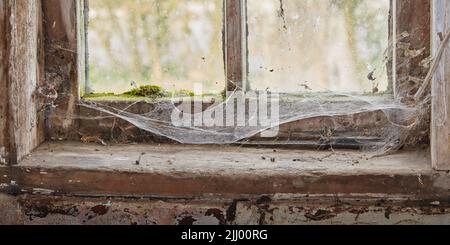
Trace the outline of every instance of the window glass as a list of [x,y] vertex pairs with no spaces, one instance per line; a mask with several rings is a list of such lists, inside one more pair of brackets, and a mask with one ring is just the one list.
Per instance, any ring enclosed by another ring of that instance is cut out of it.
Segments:
[[252,89],[259,90],[268,90],[278,92],[314,92],[325,91],[361,93],[386,90],[389,84],[387,62],[390,55],[387,51],[389,46],[389,20],[390,0],[248,0],[248,27],[249,35],[248,39],[249,53],[249,82]]
[[168,91],[181,90],[193,90],[195,84],[203,84],[203,92],[220,92],[225,86],[224,64],[222,46],[222,15],[223,5],[222,0],[94,0],[90,2],[89,40],[89,51],[90,87],[94,93],[102,93],[106,92],[123,93],[137,86],[150,85],[160,86]]

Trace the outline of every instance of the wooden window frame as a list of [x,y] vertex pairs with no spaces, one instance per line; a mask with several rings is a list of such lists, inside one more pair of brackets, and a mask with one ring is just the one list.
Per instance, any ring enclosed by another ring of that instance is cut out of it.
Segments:
[[[47,0],[37,2],[43,8],[37,8],[37,12],[42,12],[42,21],[36,21],[42,25],[42,32],[38,33],[39,40],[43,40],[38,57],[41,74],[46,76],[40,79],[43,87],[50,82],[52,86],[58,93],[58,98],[53,102],[57,107],[48,107],[44,115],[40,115],[39,120],[45,120],[39,125],[44,127],[39,128],[39,141],[29,147],[18,152],[14,151],[16,144],[12,144],[12,149],[5,149],[12,154],[9,158],[17,162],[27,154],[36,145],[44,140],[79,140],[80,121],[76,116],[81,114],[78,102],[80,98],[80,89],[86,75],[84,67],[86,63],[86,54],[82,52],[86,48],[83,29],[84,23],[83,1],[77,0]],[[228,86],[230,90],[246,88],[246,82],[247,63],[245,59],[247,51],[246,37],[247,33],[245,24],[246,12],[245,6],[246,0],[225,0],[224,7],[227,19],[225,29],[224,41],[227,45],[225,49],[225,62],[227,78],[234,86]],[[412,49],[429,48],[430,25],[426,24],[430,19],[431,12],[425,4],[432,0],[397,0],[398,10],[392,15],[398,20],[402,20],[395,30],[398,34],[406,31],[416,38],[411,40]],[[408,77],[406,73],[412,76],[419,77],[425,74],[418,74],[416,69],[410,67],[398,67],[402,77]],[[24,119],[20,117],[15,117],[17,113],[23,113],[11,109],[8,115],[8,120],[12,118]],[[409,93],[403,87],[396,84],[398,93]],[[420,11],[424,13],[422,19],[415,18]],[[397,57],[397,64],[403,63],[402,57]],[[14,87],[10,87],[8,91],[14,96]],[[22,137],[16,142],[28,140],[30,138]],[[399,85],[406,84],[410,81],[398,81]],[[21,81],[12,77],[7,79],[17,82]],[[428,57],[430,52],[424,52],[423,56]],[[19,128],[14,132],[8,135],[21,132]],[[411,65],[414,68],[418,67],[417,63]],[[417,57],[418,62],[424,57]],[[30,86],[25,83],[19,86]],[[11,127],[5,130],[11,131]],[[8,2],[18,2],[12,0]],[[37,107],[42,108],[42,104]]]
[[[227,91],[238,91],[245,90],[247,78],[247,41],[246,8],[247,0],[223,0],[223,45],[224,63],[226,83],[225,87]],[[89,54],[87,37],[88,33],[89,11],[89,0],[77,1],[77,13],[78,17],[83,23],[78,22],[78,38],[85,41],[78,42],[78,49],[86,52],[80,52],[78,68],[86,72],[80,72],[79,79],[80,88],[79,95],[79,99],[84,94],[89,94],[91,91],[88,81],[89,76],[88,61]]]
[[246,22],[247,16],[246,12],[247,4],[247,0],[224,0],[224,44],[224,48],[226,79],[227,79],[226,84],[227,91],[245,91],[247,86],[247,70],[248,65],[247,58],[247,27]]
[[[247,13],[247,0],[223,0],[223,40],[224,62],[226,78],[226,84],[225,86],[227,91],[245,91],[249,89],[248,78],[248,36]],[[86,94],[90,93],[89,87],[86,83],[89,76],[88,59],[89,54],[87,53],[88,43],[86,39],[87,33],[89,5],[89,0],[83,0],[77,2],[78,12],[77,10],[78,19],[85,24],[78,23],[78,37],[85,41],[79,42],[78,48],[87,52],[80,52],[78,67],[86,72],[80,72],[78,78],[80,88],[85,86],[85,90],[79,91],[78,97],[80,98],[82,94]],[[390,88],[395,95],[403,95],[405,89],[400,88],[400,85],[394,85],[394,88]],[[391,19],[393,28],[390,31],[393,36],[402,32],[395,27],[395,19]],[[393,63],[401,63],[396,58],[394,49]],[[391,10],[396,11],[394,0],[391,0],[392,5]],[[397,15],[400,16],[402,15],[401,11],[397,11]],[[391,80],[396,82],[396,78],[394,75]],[[394,65],[388,69],[396,69]]]
[[[434,169],[450,171],[450,67],[450,44],[447,40],[446,49],[443,54],[436,72],[431,86],[432,100],[431,140],[432,148],[432,164]],[[432,6],[432,48],[433,57],[436,56],[439,49],[444,40],[444,36],[450,32],[450,2],[447,0],[434,0]]]
[[[390,21],[395,28],[389,29],[391,38],[397,36],[405,32],[415,36],[422,37],[417,40],[411,40],[411,49],[418,50],[424,48],[424,52],[413,60],[405,60],[409,57],[402,57],[400,52],[400,56],[393,58],[392,63],[397,64],[411,63],[409,66],[395,66],[388,63],[388,73],[392,76],[390,80],[395,82],[390,90],[396,98],[400,98],[406,94],[411,94],[409,77],[421,78],[426,76],[426,68],[417,73],[416,69],[410,69],[420,67],[420,61],[429,57],[430,51],[429,44],[430,26],[426,24],[429,22],[430,8],[425,4],[431,0],[391,0],[392,8],[391,6]],[[226,79],[226,87],[227,91],[232,91],[241,90],[245,91],[249,88],[247,80],[248,66],[248,51],[247,40],[248,36],[247,19],[247,0],[223,0],[223,40],[224,60]],[[78,7],[78,20],[83,22],[85,25],[79,25],[79,32],[86,33],[82,28],[86,28],[86,19],[88,7],[86,7],[88,0],[83,0]],[[372,141],[370,140],[366,143],[355,140],[354,143],[337,143],[333,146],[346,148],[369,144],[377,144],[377,140]],[[322,145],[314,140],[310,140],[310,142],[298,142],[298,145],[306,145],[312,147],[328,147]],[[87,54],[82,51],[78,58],[79,68],[86,64],[86,60]],[[83,82],[88,75],[84,72],[79,72],[78,79],[78,84],[82,86]],[[425,18],[411,18],[410,12],[419,12],[424,13]],[[91,124],[87,131],[95,135],[101,134],[102,129],[90,131],[96,127]],[[81,39],[79,42],[79,49],[86,50],[87,43]],[[312,129],[310,133],[316,136],[322,133],[322,129]],[[391,74],[399,74],[403,79],[399,79]],[[86,115],[82,113],[83,116],[87,117],[95,115]],[[279,146],[282,146],[284,142],[280,141]],[[394,53],[397,54],[397,49],[394,49]],[[398,21],[403,19],[407,21]],[[78,97],[80,100],[80,93]]]
[[[248,25],[247,0],[224,0],[224,40],[223,44],[225,65],[226,80],[226,87],[227,91],[248,91],[250,87],[248,80],[248,71],[249,67],[248,54]],[[396,49],[394,49],[392,53],[392,63],[389,63],[388,73],[390,71],[391,81],[388,90],[395,96],[405,95],[399,85],[397,85],[396,74],[398,73],[391,71],[396,69],[395,64],[399,62],[396,56]],[[397,31],[395,18],[392,18],[390,25],[390,36],[396,37],[400,32]],[[396,0],[391,0],[391,12],[397,12],[399,17],[402,14],[397,9]],[[395,46],[395,38],[393,38]]]
[[[80,88],[86,75],[84,67],[86,63],[85,44],[83,38],[83,13],[82,0],[50,0],[31,2],[9,0],[0,5],[2,18],[0,27],[8,33],[0,38],[1,57],[6,57],[1,64],[0,71],[3,78],[0,82],[0,91],[6,92],[8,99],[7,106],[1,107],[0,130],[3,134],[0,140],[2,162],[6,158],[7,162],[14,164],[18,162],[34,148],[45,140],[78,140],[79,120],[75,119],[81,110],[77,105],[80,95]],[[427,48],[426,40],[421,43],[417,40],[429,36],[432,40],[432,49],[435,53],[443,32],[449,31],[450,2],[443,0],[397,0],[398,9],[392,17],[403,22],[396,27],[395,33],[409,32],[414,38],[410,40],[414,49]],[[450,103],[450,86],[448,65],[449,57],[447,48],[444,59],[432,84],[433,97],[432,110],[431,136],[433,167],[438,170],[450,170],[450,151],[449,147]],[[30,31],[25,28],[17,28],[18,32],[11,32],[14,27],[22,26],[19,21],[36,24],[37,43],[35,44],[38,54],[30,53],[34,60],[28,59],[29,64],[38,67],[31,72],[38,71],[38,83],[15,77],[16,71],[25,70],[17,66],[11,66],[19,57],[19,51],[9,40],[18,40],[16,35]],[[228,22],[224,42],[236,44],[237,49],[227,47],[227,80],[236,81],[240,88],[244,88],[247,65],[243,58],[247,53],[246,43],[242,41],[246,34],[245,28],[239,20],[240,31],[233,30],[232,22]],[[31,91],[46,85],[50,80],[60,96],[54,103],[58,105],[56,110],[41,111],[43,102],[39,94],[24,94],[24,91]],[[245,18],[244,0],[225,0],[227,14]],[[31,131],[19,125],[29,125],[38,121],[40,125]],[[20,104],[20,111],[13,105],[21,99],[30,100]],[[14,11],[29,11],[31,15],[15,15]],[[419,11],[427,12],[422,19],[414,18]],[[400,72],[415,72],[417,67],[410,67],[409,71],[405,69]],[[32,112],[39,108],[39,114],[35,119]],[[404,92],[402,86],[397,86],[396,92]],[[439,18],[439,13],[445,13],[444,21]],[[429,9],[425,6],[432,1],[433,5]],[[18,21],[9,20],[14,15]],[[30,8],[34,4],[40,8]],[[63,71],[54,76],[55,71]],[[427,24],[432,19],[433,23]],[[401,60],[396,61],[400,64]]]

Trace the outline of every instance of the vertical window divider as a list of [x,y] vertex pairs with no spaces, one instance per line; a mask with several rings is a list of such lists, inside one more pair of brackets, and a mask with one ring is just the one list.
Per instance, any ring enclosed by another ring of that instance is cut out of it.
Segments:
[[225,68],[227,83],[226,87],[227,91],[245,91],[247,87],[247,34],[246,11],[246,0],[225,0],[224,11],[225,16],[224,31]]

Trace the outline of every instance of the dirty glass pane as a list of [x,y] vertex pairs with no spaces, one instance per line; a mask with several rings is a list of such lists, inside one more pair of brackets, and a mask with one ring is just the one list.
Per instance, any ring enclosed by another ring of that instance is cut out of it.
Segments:
[[137,86],[148,85],[158,85],[169,91],[186,89],[192,91],[195,83],[202,83],[204,92],[220,92],[225,86],[225,80],[222,47],[222,13],[223,5],[222,0],[94,0],[90,2],[88,34],[90,78],[89,82],[94,93],[102,93],[106,92],[123,93]]
[[389,42],[389,20],[390,0],[248,0],[249,56],[249,81],[252,89],[282,92],[329,91],[362,93],[367,92],[385,91],[388,87],[387,62]]

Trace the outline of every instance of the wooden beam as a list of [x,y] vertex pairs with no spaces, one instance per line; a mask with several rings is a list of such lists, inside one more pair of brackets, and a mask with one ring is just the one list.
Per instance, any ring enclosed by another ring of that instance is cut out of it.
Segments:
[[7,89],[8,91],[7,82],[7,76],[8,72],[7,67],[8,67],[7,56],[7,15],[6,0],[0,0],[0,33],[5,33],[0,36],[0,164],[4,164],[9,161],[9,140],[8,117],[8,102]]
[[227,84],[227,91],[245,90],[246,82],[246,73],[247,69],[246,54],[247,49],[246,40],[245,16],[246,0],[225,0],[225,26],[224,30],[225,40],[224,44],[225,54],[225,60]]
[[[208,146],[154,145],[118,145],[105,147],[77,142],[55,142],[42,145],[18,166],[10,168],[0,168],[0,176],[8,175],[1,179],[2,183],[16,182],[16,190],[30,192],[39,189],[51,190],[55,194],[78,195],[147,196],[196,197],[211,194],[236,198],[242,195],[287,194],[376,194],[435,195],[443,194],[447,196],[447,187],[436,183],[448,180],[435,177],[435,173],[429,167],[429,156],[425,151],[407,152],[367,160],[364,153],[356,152],[336,153],[338,156],[326,157],[329,152],[278,150],[276,165],[261,158],[261,154],[268,151],[253,148],[245,149],[229,146]],[[344,159],[362,159],[355,167]],[[304,157],[299,164],[292,164],[292,160],[300,155]],[[139,165],[134,164],[140,155],[141,160]],[[279,168],[289,164],[291,168]],[[142,157],[143,152],[152,152]]]
[[90,80],[89,57],[89,43],[88,36],[89,14],[89,0],[83,0],[78,2],[79,6],[77,11],[78,19],[77,23],[79,28],[77,37],[79,41],[78,42],[78,66],[80,70],[79,75],[79,98],[86,94],[93,93],[92,84]]
[[[437,69],[432,86],[432,123],[431,127],[432,159],[433,168],[437,170],[450,170],[450,86],[450,44],[448,44]],[[447,0],[434,0],[432,7],[432,48],[433,54],[436,54],[442,42],[442,37],[450,31],[450,2]]]
[[9,164],[16,164],[42,142],[44,138],[43,125],[38,123],[43,121],[39,119],[40,101],[37,90],[40,85],[42,72],[40,74],[38,53],[39,47],[40,0],[33,1],[13,0],[6,0],[8,16],[7,39],[7,58],[8,62],[7,87],[6,93],[8,98],[8,106]]

